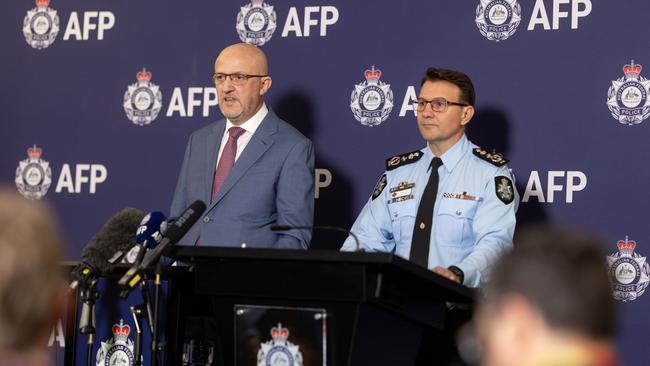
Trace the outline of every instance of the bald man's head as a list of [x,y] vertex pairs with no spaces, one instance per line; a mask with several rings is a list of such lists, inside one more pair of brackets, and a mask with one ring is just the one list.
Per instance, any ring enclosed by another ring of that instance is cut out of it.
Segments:
[[246,43],[237,43],[229,46],[223,49],[215,61],[215,70],[217,65],[217,64],[225,59],[235,59],[244,61],[257,75],[264,75],[268,74],[268,62],[265,53],[257,47]]
[[236,125],[240,125],[248,120],[260,110],[264,101],[263,97],[270,87],[272,82],[271,78],[268,74],[268,64],[266,56],[263,51],[256,47],[245,43],[240,43],[229,46],[222,50],[215,61],[215,83],[219,100],[219,107],[223,115]]

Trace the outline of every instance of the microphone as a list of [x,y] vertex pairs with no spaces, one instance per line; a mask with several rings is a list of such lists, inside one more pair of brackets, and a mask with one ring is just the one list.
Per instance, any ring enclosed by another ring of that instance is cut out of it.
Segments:
[[99,276],[109,273],[112,269],[112,258],[121,257],[126,251],[134,245],[133,233],[137,228],[144,215],[143,211],[133,208],[125,208],[110,218],[96,234],[91,238],[82,251],[81,262],[73,270],[71,274],[73,281],[69,286],[72,291],[81,285],[83,287],[91,287],[96,283]]
[[206,209],[206,205],[203,201],[197,200],[190,205],[173,223],[169,225],[165,234],[162,240],[153,250],[151,254],[138,264],[134,264],[118,282],[118,284],[122,289],[119,297],[126,298],[131,290],[139,283],[142,277],[142,273],[148,268],[158,261],[167,248],[180,240],[189,230],[200,217]]
[[365,251],[360,247],[360,243],[356,235],[351,231],[344,228],[332,226],[324,226],[320,225],[312,226],[299,226],[279,225],[270,226],[272,231],[285,231],[299,229],[311,229],[332,231],[336,231],[344,233],[348,235],[352,236],[355,241],[356,245],[356,252]]
[[146,253],[147,248],[152,249],[159,244],[162,239],[167,226],[166,217],[161,211],[155,211],[147,214],[142,220],[137,230],[135,239],[136,245],[126,254],[122,260],[122,263],[135,264],[139,264]]

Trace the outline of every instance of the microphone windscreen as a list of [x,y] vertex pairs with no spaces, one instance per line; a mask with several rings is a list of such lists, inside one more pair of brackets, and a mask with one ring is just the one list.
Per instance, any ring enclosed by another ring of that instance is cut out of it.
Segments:
[[133,233],[137,230],[140,223],[145,215],[143,211],[133,208],[125,208],[110,218],[99,231],[89,241],[82,251],[82,261],[86,262],[96,268],[102,275],[110,272],[111,268],[109,261],[118,251],[124,251],[133,245],[135,240]]
[[137,234],[135,240],[138,245],[146,242],[147,247],[152,248],[156,246],[160,241],[166,224],[165,223],[166,217],[161,211],[154,211],[146,215],[142,220],[137,230]]

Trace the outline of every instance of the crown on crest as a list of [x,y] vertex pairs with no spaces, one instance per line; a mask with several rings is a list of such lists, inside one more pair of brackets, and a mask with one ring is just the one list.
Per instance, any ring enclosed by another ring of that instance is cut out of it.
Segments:
[[143,68],[141,72],[140,70],[136,75],[136,79],[139,81],[143,81],[147,82],[151,80],[152,76],[152,73],[146,70],[146,68]]
[[35,0],[36,6],[39,7],[47,7],[49,4],[49,0]]
[[630,255],[632,254],[636,246],[636,242],[633,240],[629,240],[627,235],[625,239],[626,240],[620,240],[617,242],[617,246],[621,254]]
[[635,64],[633,59],[630,64],[628,64],[624,65],[623,70],[625,75],[631,78],[636,78],[640,75],[642,68],[643,67],[639,64]]
[[289,335],[289,330],[286,328],[282,327],[282,323],[278,323],[278,326],[271,329],[271,335],[274,341],[274,342],[278,342],[282,343],[286,341]]
[[39,159],[41,157],[42,153],[42,149],[37,147],[34,143],[33,147],[28,148],[27,151],[29,158]]
[[125,325],[123,319],[122,320],[121,318],[119,326],[118,324],[114,324],[112,328],[112,333],[113,331],[115,341],[126,341],[128,338],[130,332],[130,328],[129,324]]
[[374,64],[371,69],[372,70],[365,70],[364,75],[367,81],[371,83],[377,83],[381,76],[381,70],[377,69],[376,70]]

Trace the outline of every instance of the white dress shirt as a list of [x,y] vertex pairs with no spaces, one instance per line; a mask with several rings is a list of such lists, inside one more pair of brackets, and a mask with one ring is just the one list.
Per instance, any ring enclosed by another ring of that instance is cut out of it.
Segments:
[[221,142],[217,160],[217,166],[225,146],[228,140],[229,136],[228,130],[232,127],[241,127],[246,131],[237,139],[237,150],[235,158],[235,162],[237,160],[251,139],[253,135],[268,113],[268,109],[264,102],[260,110],[255,115],[245,122],[238,126],[234,124],[228,119],[223,137]]

